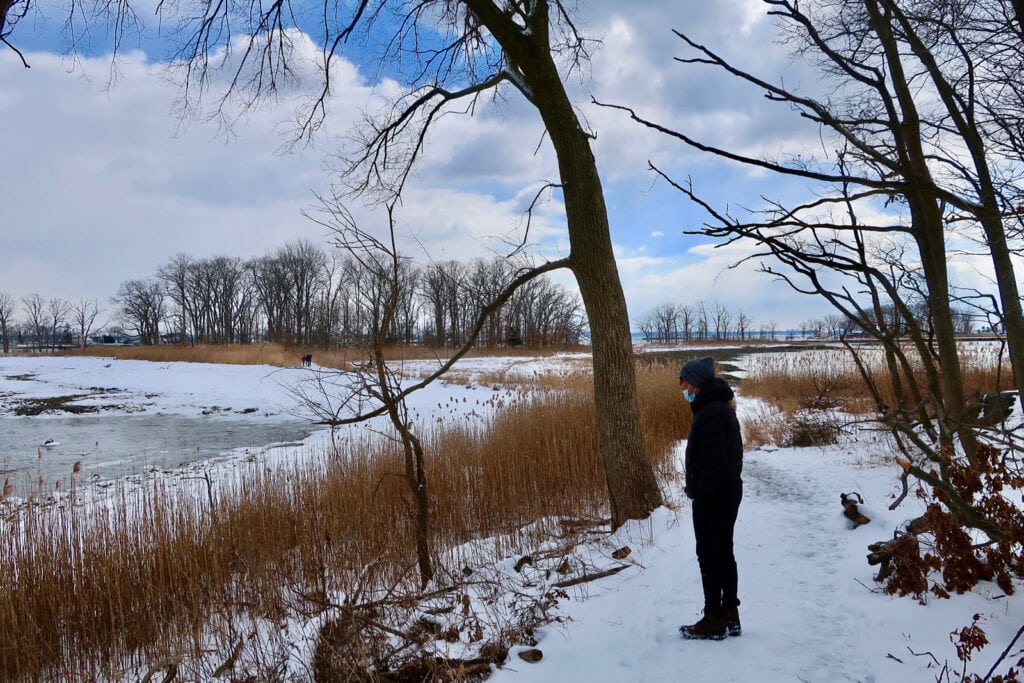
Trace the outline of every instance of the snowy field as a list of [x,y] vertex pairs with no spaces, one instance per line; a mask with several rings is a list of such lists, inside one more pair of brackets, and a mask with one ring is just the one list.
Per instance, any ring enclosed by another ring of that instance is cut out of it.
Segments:
[[[688,505],[677,482],[666,482],[668,505],[646,521],[632,524],[579,550],[595,568],[628,563],[627,569],[608,578],[572,587],[553,613],[562,620],[537,632],[542,661],[528,664],[515,654],[489,679],[500,683],[704,681],[860,681],[864,682],[961,680],[962,672],[949,633],[970,624],[975,613],[990,642],[966,667],[984,677],[1024,624],[1024,602],[1019,594],[1007,597],[995,584],[983,584],[974,592],[944,600],[932,597],[925,604],[880,593],[865,558],[868,543],[888,539],[899,525],[919,513],[919,503],[911,497],[896,512],[886,509],[897,489],[897,474],[885,439],[862,434],[829,448],[783,449],[769,447],[745,454],[745,494],[736,530],[743,636],[719,642],[682,641],[677,626],[700,619],[701,593]],[[16,418],[13,411],[22,399],[77,395],[81,403],[102,406],[100,416],[171,415],[287,423],[303,418],[295,389],[318,378],[318,369],[135,362],[104,358],[0,358],[0,431],[9,420],[36,420],[42,438],[49,415]],[[472,381],[467,384],[439,384],[415,396],[411,407],[422,418],[433,416],[446,420],[474,419],[501,389]],[[579,357],[530,360],[504,358],[475,359],[458,367],[484,376],[562,372],[581,363]],[[202,464],[211,469],[257,458],[261,467],[296,460],[329,443],[328,431],[316,427],[303,443],[256,452],[249,449]],[[871,523],[853,530],[841,513],[840,492],[860,492]],[[522,590],[547,591],[546,577],[528,569],[521,574]],[[997,673],[1021,658],[1024,642],[1016,641]],[[632,549],[625,560],[612,559],[611,552],[625,545]],[[755,408],[740,395],[740,411]]]

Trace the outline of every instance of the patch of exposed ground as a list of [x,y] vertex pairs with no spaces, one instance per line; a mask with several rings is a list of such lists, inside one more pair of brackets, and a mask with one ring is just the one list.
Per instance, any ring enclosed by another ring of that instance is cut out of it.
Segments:
[[35,416],[50,412],[61,412],[75,414],[94,413],[99,412],[100,407],[93,405],[77,405],[72,402],[84,398],[80,395],[70,395],[52,397],[21,399],[17,401],[13,411],[16,416]]
[[106,395],[120,391],[116,389],[100,388],[93,388],[95,393],[32,398],[23,398],[12,401],[14,406],[13,413],[17,416],[36,416],[47,413],[90,414],[113,410],[123,410],[127,407],[121,405],[111,404],[107,405],[95,404],[84,405],[76,402],[92,397]]

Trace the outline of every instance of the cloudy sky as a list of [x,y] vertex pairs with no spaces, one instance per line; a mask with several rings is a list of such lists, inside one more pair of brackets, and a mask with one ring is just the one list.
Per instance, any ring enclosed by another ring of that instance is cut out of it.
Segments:
[[[311,91],[300,83],[234,121],[180,115],[181,88],[166,67],[167,42],[130,35],[122,42],[118,59],[112,64],[108,37],[102,25],[79,37],[79,55],[69,60],[61,6],[38,4],[10,36],[32,67],[25,69],[16,53],[0,45],[0,116],[6,123],[1,189],[0,292],[72,299],[96,297],[105,308],[123,280],[149,277],[175,253],[254,257],[302,237],[328,244],[324,228],[301,214],[317,212],[317,196],[331,190],[333,160],[364,111],[373,111],[400,87],[358,46],[335,67],[327,124],[310,146],[287,147],[295,112]],[[807,78],[774,39],[774,31],[760,0],[614,2],[602,0],[579,4],[583,31],[599,39],[587,72],[571,81],[581,113],[596,135],[594,147],[605,186],[620,269],[633,321],[661,303],[723,302],[753,318],[755,328],[772,320],[784,328],[831,312],[827,307],[757,273],[754,265],[727,270],[744,252],[742,247],[716,248],[707,239],[682,234],[699,227],[705,216],[647,169],[649,160],[681,179],[691,177],[697,190],[718,206],[750,206],[771,189],[767,178],[707,157],[629,122],[621,112],[595,107],[590,99],[631,106],[648,117],[698,137],[754,153],[772,154],[819,142],[785,107],[766,108],[762,95],[709,70],[672,60],[688,53],[670,29],[676,28],[773,80]],[[555,163],[536,116],[512,90],[471,116],[447,116],[429,135],[427,149],[398,214],[399,225],[419,259],[467,259],[497,251],[523,227],[525,209],[543,182],[557,180]],[[558,195],[542,205],[530,233],[538,254],[554,258],[568,253]],[[369,225],[381,220],[370,209],[353,207],[359,219]],[[314,40],[297,41],[297,54],[318,54]],[[158,21],[139,4],[140,20],[153,29]]]

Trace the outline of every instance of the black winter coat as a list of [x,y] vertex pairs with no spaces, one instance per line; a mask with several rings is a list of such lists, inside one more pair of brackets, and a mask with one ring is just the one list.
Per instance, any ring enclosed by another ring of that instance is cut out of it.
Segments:
[[725,381],[716,377],[699,391],[691,406],[693,417],[685,453],[685,494],[692,499],[702,499],[716,495],[741,480],[743,453],[742,439],[737,416],[730,403],[735,394]]

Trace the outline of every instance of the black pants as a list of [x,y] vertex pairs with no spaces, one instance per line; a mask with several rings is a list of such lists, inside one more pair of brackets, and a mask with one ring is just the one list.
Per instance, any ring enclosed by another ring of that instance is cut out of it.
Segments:
[[737,568],[733,548],[733,533],[742,496],[742,482],[736,481],[714,495],[693,500],[693,523],[696,541],[696,552],[700,569],[705,603],[705,614],[721,614],[723,607],[734,608],[739,605]]

